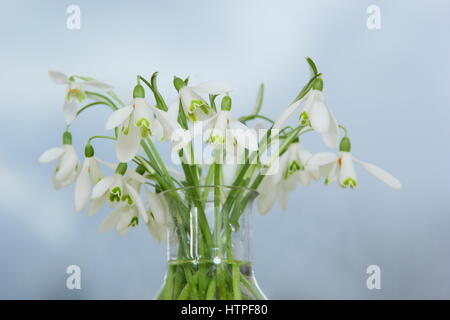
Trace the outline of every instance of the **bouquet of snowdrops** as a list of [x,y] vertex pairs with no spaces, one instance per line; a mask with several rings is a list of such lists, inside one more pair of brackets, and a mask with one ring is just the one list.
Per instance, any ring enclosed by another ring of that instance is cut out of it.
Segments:
[[[311,77],[290,104],[276,119],[261,113],[264,85],[260,85],[255,106],[249,115],[234,116],[230,85],[218,82],[207,82],[192,86],[187,78],[174,77],[173,83],[176,95],[174,103],[168,104],[157,88],[157,72],[147,79],[139,75],[128,106],[114,93],[112,86],[92,78],[75,75],[68,77],[60,72],[50,71],[49,75],[54,82],[67,86],[63,111],[67,127],[63,135],[63,146],[46,150],[38,160],[42,163],[56,161],[52,184],[58,189],[75,183],[75,209],[81,212],[90,202],[89,215],[94,215],[106,202],[112,210],[99,227],[101,232],[114,228],[122,235],[140,224],[145,224],[158,242],[164,240],[178,243],[178,260],[192,260],[192,208],[197,207],[196,216],[199,226],[197,244],[200,249],[195,259],[227,258],[232,266],[228,271],[217,268],[214,276],[208,271],[182,266],[183,280],[172,280],[169,298],[189,297],[194,298],[214,297],[215,287],[220,293],[220,284],[231,290],[231,297],[222,291],[223,297],[244,298],[238,287],[240,276],[232,252],[231,233],[239,229],[239,222],[254,189],[260,194],[255,198],[260,213],[267,213],[278,199],[284,209],[288,204],[288,194],[298,186],[321,180],[327,185],[337,182],[342,188],[355,188],[358,184],[353,162],[358,163],[371,174],[393,188],[400,188],[400,182],[386,171],[372,164],[355,159],[351,152],[351,144],[348,129],[337,121],[332,111],[325,103],[323,92],[324,81],[314,62],[307,58],[311,71]],[[102,106],[110,107],[111,113],[103,128],[111,133],[92,136],[85,144],[84,161],[82,166],[72,145],[71,124],[80,114]],[[108,139],[115,144],[117,164],[106,163],[95,155],[93,143],[99,139]],[[339,152],[321,152],[313,154],[303,148],[302,141],[310,132],[320,134],[326,146]],[[204,214],[209,193],[213,194],[215,218],[213,227]],[[171,145],[171,161],[165,161],[158,150],[162,141]],[[295,126],[285,125],[290,118],[296,118]],[[113,174],[105,176],[101,167],[112,170]],[[260,120],[256,126],[248,126],[254,120]]]

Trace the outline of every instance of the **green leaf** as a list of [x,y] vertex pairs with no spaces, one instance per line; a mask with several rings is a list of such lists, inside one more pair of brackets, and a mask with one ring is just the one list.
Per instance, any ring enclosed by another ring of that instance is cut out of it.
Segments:
[[260,110],[261,110],[263,101],[264,93],[264,83],[261,83],[258,90],[256,102],[254,107],[253,110],[252,114],[259,114]]
[[306,59],[311,69],[313,77],[314,75],[315,77],[318,73],[318,70],[316,65],[313,60],[310,57],[306,57]]

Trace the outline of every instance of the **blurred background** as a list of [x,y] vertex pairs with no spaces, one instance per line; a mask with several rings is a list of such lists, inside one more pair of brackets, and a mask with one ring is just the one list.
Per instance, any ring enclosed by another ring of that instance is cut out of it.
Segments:
[[[291,195],[289,209],[284,213],[278,205],[266,216],[253,215],[253,259],[256,276],[263,291],[272,299],[450,299],[449,125],[450,45],[448,40],[450,4],[443,1],[320,0],[312,1],[125,1],[2,1],[0,5],[0,70],[1,118],[0,171],[0,299],[151,299],[161,285],[165,270],[165,246],[156,244],[144,227],[137,227],[122,239],[114,232],[97,235],[98,226],[108,212],[106,208],[94,217],[88,217],[86,212],[76,213],[73,204],[73,185],[57,192],[51,186],[52,165],[39,165],[37,159],[44,150],[60,145],[64,127],[62,105],[65,88],[48,80],[47,69],[61,70],[69,74],[88,75],[112,84],[123,99],[128,101],[138,73],[149,77],[156,70],[160,71],[159,86],[169,102],[176,95],[171,83],[173,75],[191,76],[191,84],[214,79],[233,84],[234,113],[242,116],[252,109],[259,83],[265,82],[266,90],[263,114],[274,118],[286,107],[310,76],[304,56],[312,56],[324,74],[326,100],[337,118],[349,128],[355,156],[386,168],[403,182],[402,190],[391,189],[357,168],[360,185],[356,190],[345,190],[335,185],[326,187],[321,184],[299,188]],[[74,144],[81,155],[86,138],[101,133],[110,111],[99,108],[81,116],[73,125]],[[82,290],[67,290],[66,285],[66,267],[73,264],[81,266]],[[381,269],[381,290],[367,290],[366,267],[377,264]],[[81,8],[81,30],[68,30],[66,8],[73,3]],[[366,24],[370,4],[381,8],[381,29],[371,31]],[[108,141],[95,143],[96,154],[107,160],[114,160],[113,145]],[[326,150],[320,138],[310,138],[305,144],[313,151]]]

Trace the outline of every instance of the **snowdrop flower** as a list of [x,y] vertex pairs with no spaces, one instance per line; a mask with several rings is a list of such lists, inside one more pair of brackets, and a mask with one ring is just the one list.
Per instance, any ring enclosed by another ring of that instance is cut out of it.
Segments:
[[258,190],[260,195],[257,199],[257,206],[259,211],[263,214],[267,213],[273,206],[277,199],[279,200],[284,210],[287,208],[289,192],[294,190],[298,183],[308,185],[313,180],[318,180],[320,177],[320,168],[336,161],[337,157],[334,153],[326,152],[317,153],[313,155],[304,149],[298,142],[294,142],[288,148],[286,152],[281,155],[276,163],[272,164]]
[[63,147],[52,148],[46,151],[40,156],[39,161],[41,163],[46,163],[57,160],[52,180],[54,185],[55,189],[60,189],[73,183],[75,180],[79,171],[79,160],[77,155],[72,145],[72,136],[67,130],[63,135]]
[[[111,213],[103,220],[101,225],[99,229],[99,233],[105,232],[115,227],[119,235],[123,236],[127,234],[130,229],[138,225],[139,221],[140,210],[137,204],[133,201],[131,197],[126,197],[125,201],[121,202],[116,205]],[[139,194],[142,182],[131,178],[125,178],[134,189]],[[145,215],[148,219],[147,213],[145,211]]]
[[105,232],[115,227],[120,236],[125,236],[130,229],[138,225],[139,219],[139,214],[138,210],[135,205],[131,205],[127,203],[122,203],[115,208],[102,222],[98,232],[101,233]]
[[299,108],[303,104],[305,104],[300,114],[300,120],[301,124],[310,126],[321,135],[326,145],[331,148],[337,148],[339,143],[339,130],[337,122],[332,112],[325,103],[324,97],[322,92],[323,86],[323,79],[317,78],[314,83],[312,89],[301,99],[293,103],[287,108],[286,108],[275,122],[273,129],[280,129],[284,124]]
[[229,92],[233,89],[224,83],[214,82],[205,82],[195,86],[187,86],[185,82],[181,79],[176,77],[174,79],[174,84],[179,93],[178,100],[181,101],[181,104],[186,115],[190,120],[194,122],[200,120],[204,120],[214,115],[214,111],[208,104],[199,94],[200,93],[215,95],[224,94]]
[[108,90],[112,88],[110,85],[93,79],[84,77],[78,77],[84,80],[83,82],[75,82],[75,76],[68,77],[67,75],[59,71],[49,70],[49,76],[52,81],[58,84],[62,84],[67,86],[63,111],[64,113],[64,118],[67,124],[70,124],[76,117],[77,112],[79,104],[83,102],[86,98],[85,89],[90,88],[104,90]]
[[258,141],[256,132],[232,117],[231,110],[231,106],[232,102],[230,96],[225,96],[222,100],[221,110],[209,121],[205,127],[206,135],[206,141],[211,143],[214,146],[219,148],[225,145],[228,150],[234,150],[234,146],[236,145],[241,148],[245,148],[254,151],[258,149]]
[[[152,130],[151,123],[157,120],[151,118],[151,105],[144,99],[145,95],[144,88],[139,84],[134,88],[133,99],[130,106],[119,109],[112,113],[107,120],[105,127],[106,131],[119,127],[116,146],[116,153],[117,157],[120,162],[127,162],[133,159],[139,148],[141,139],[152,135]],[[153,128],[157,128],[159,134],[161,125],[158,123],[157,125],[153,125]]]
[[[127,234],[129,230],[139,224],[139,217],[143,217],[147,227],[158,243],[162,241],[166,234],[166,208],[159,197],[155,193],[151,192],[148,188],[144,187],[148,198],[149,211],[145,211],[145,216],[143,216],[139,205],[130,198],[118,204],[115,208],[104,220],[99,228],[99,232],[102,233],[115,227],[119,234],[123,236]],[[130,172],[131,176],[125,178],[133,189],[139,194],[144,181],[137,177],[144,172]]]
[[326,184],[333,182],[337,175],[339,185],[344,188],[355,188],[358,184],[356,174],[354,168],[353,161],[358,163],[372,175],[389,186],[395,189],[400,189],[401,185],[400,181],[383,169],[373,164],[358,160],[352,156],[350,138],[345,137],[341,140],[339,157],[337,161],[327,168],[327,177],[325,181]]
[[149,209],[147,211],[149,219],[148,220],[147,227],[149,231],[156,241],[159,243],[167,239],[167,235],[169,223],[168,209],[167,204],[164,198],[157,194],[151,191],[147,188],[145,188],[148,200],[147,205]]
[[156,108],[152,108],[156,116],[156,120],[158,121],[158,125],[160,125],[160,131],[159,135],[162,137],[161,140],[166,141],[172,141],[172,151],[176,152],[185,147],[191,142],[193,136],[192,132],[188,130],[184,130],[180,125],[177,120],[178,114],[178,109],[179,103],[177,100],[175,103],[169,106],[168,111],[164,111],[160,109]]
[[96,213],[107,200],[110,204],[110,205],[118,209],[123,207],[123,205],[127,205],[135,207],[140,215],[147,223],[148,219],[143,202],[136,185],[132,186],[136,181],[139,185],[146,182],[139,174],[136,174],[133,171],[127,172],[127,163],[120,163],[117,167],[115,175],[102,178],[94,187],[92,191],[91,198],[93,200],[90,212],[90,216]]
[[75,184],[75,207],[76,211],[82,211],[86,206],[89,200],[91,192],[93,186],[97,184],[104,176],[100,166],[99,160],[94,156],[94,150],[91,144],[88,144],[85,149],[85,159],[82,167]]

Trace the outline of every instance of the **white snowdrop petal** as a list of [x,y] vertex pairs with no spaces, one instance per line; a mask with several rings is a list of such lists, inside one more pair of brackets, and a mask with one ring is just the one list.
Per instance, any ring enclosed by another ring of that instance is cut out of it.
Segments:
[[59,171],[56,174],[56,180],[64,180],[74,172],[77,172],[77,167],[79,163],[78,157],[72,145],[64,145],[63,147],[65,150],[64,154],[61,156],[60,163]]
[[91,198],[91,199],[95,199],[99,198],[105,194],[109,189],[114,181],[114,178],[111,176],[107,176],[109,177],[105,177],[98,182],[94,187],[92,191]]
[[38,161],[40,162],[38,163],[46,163],[51,162],[58,159],[64,153],[64,149],[59,147],[55,148],[52,148],[44,152],[40,157]]
[[105,125],[105,130],[110,130],[124,123],[130,115],[133,109],[130,105],[127,107],[121,108],[113,112],[109,117]]
[[230,85],[220,82],[213,81],[209,81],[207,82],[203,82],[191,88],[197,92],[214,95],[229,93],[228,92],[232,91],[232,87]]
[[95,215],[101,208],[106,201],[109,195],[106,192],[104,195],[98,198],[91,200],[91,204],[89,210],[88,215],[91,216]]
[[[318,97],[313,103],[309,112],[309,116],[311,123],[312,128],[317,132],[319,133],[323,133],[327,131],[329,127],[330,123],[330,116],[327,108],[323,102]],[[319,95],[315,96],[319,97]]]
[[340,138],[339,132],[339,128],[336,120],[333,114],[330,109],[327,108],[329,113],[330,121],[329,127],[326,131],[321,134],[323,140],[328,147],[333,149],[338,147]]
[[115,208],[102,222],[98,231],[100,233],[106,232],[107,231],[115,227],[119,221],[121,217],[121,215],[124,211],[124,206],[120,206],[120,207]]
[[89,173],[90,160],[91,159],[87,158],[84,163],[80,173],[77,178],[75,185],[75,196],[74,194],[75,202],[75,210],[80,211],[84,209],[86,205],[89,200],[91,189],[91,183]]
[[67,84],[69,81],[67,75],[62,72],[53,70],[49,70],[48,72],[50,79],[54,82],[58,84]]
[[146,213],[144,205],[141,197],[137,191],[129,184],[126,184],[126,187],[129,194],[132,199],[133,200],[140,215],[147,224],[148,221],[148,217]]
[[83,81],[83,86],[88,86],[95,89],[104,90],[111,90],[113,87],[110,85],[106,83],[100,81],[94,80],[88,80],[84,82]]
[[116,155],[120,163],[121,162],[128,162],[132,160],[136,154],[139,148],[141,138],[139,133],[139,129],[132,124],[130,124],[127,135],[121,130],[119,130],[116,146]]
[[165,200],[162,195],[158,195],[151,191],[146,188],[149,206],[152,213],[157,224],[162,224],[166,222],[167,208],[164,202]]
[[340,160],[339,182],[340,185],[344,187],[347,180],[350,179],[352,181],[350,186],[357,183],[356,173],[355,172],[352,158],[351,154],[348,152],[341,152]]
[[66,124],[71,124],[76,117],[77,115],[78,107],[78,103],[76,99],[71,99],[70,101],[66,100],[65,100],[63,108],[63,113]]
[[303,98],[293,103],[284,110],[282,112],[278,117],[275,122],[272,128],[272,130],[280,130],[290,118],[298,109],[301,104],[304,100],[306,98]]
[[273,206],[277,198],[278,194],[278,189],[274,190],[274,186],[272,182],[269,180],[272,180],[271,177],[265,177],[265,178],[262,183],[258,189],[259,194],[257,198],[256,199],[256,203],[258,211],[262,214],[264,214],[268,213]]
[[372,175],[389,186],[395,189],[400,189],[402,185],[400,181],[388,172],[385,170],[373,164],[352,158],[357,162]]
[[337,154],[329,152],[320,152],[313,155],[308,159],[307,164],[307,165],[316,166],[323,166],[331,163],[337,161],[338,158]]

